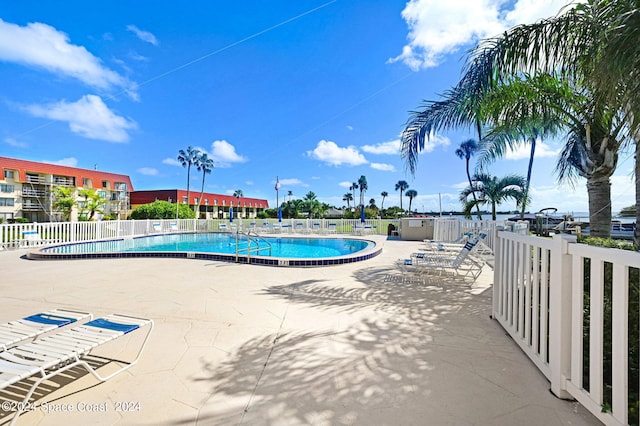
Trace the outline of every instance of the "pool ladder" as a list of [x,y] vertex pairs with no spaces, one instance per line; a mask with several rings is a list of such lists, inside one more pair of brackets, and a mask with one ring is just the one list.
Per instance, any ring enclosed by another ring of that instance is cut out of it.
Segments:
[[[268,254],[270,257],[272,248],[272,244],[258,234],[254,232],[249,231],[245,232],[238,230],[235,232],[236,254],[236,263],[240,262],[239,261],[239,256],[246,253],[247,257],[247,263],[250,263],[250,258],[252,253],[259,255],[263,250],[268,250]],[[246,241],[247,243],[246,247],[240,247],[241,236],[246,237]],[[260,247],[261,241],[267,246]],[[252,248],[252,243],[255,243],[255,247]]]

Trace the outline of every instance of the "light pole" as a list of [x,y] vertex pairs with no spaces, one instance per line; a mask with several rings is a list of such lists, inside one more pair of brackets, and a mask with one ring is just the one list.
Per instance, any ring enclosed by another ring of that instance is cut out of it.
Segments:
[[276,207],[278,210],[279,206],[279,190],[281,186],[278,176],[277,176],[276,180],[275,189],[277,198]]

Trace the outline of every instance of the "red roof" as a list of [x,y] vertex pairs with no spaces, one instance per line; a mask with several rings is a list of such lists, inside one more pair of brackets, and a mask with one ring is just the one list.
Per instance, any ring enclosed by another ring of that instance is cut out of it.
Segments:
[[[216,194],[204,192],[200,205],[205,205],[205,200],[208,200],[208,205],[213,206],[237,206],[239,200],[240,206],[245,207],[269,208],[267,200],[247,197],[242,197],[238,200],[235,196],[230,195]],[[168,201],[170,198],[173,203],[178,199],[182,202],[183,198],[187,196],[186,190],[171,189],[169,190],[145,190],[132,192],[130,196],[131,206],[151,203],[157,200]],[[189,205],[196,205],[195,199],[200,197],[200,191],[190,190]]]
[[133,187],[129,176],[127,175],[106,172],[95,170],[85,169],[24,160],[15,159],[4,157],[0,157],[0,169],[18,171],[18,175],[13,178],[19,182],[27,182],[26,174],[29,173],[49,174],[66,177],[74,177],[77,188],[82,186],[83,179],[91,179],[92,187],[97,189],[102,188],[102,181],[107,181],[108,185],[105,189],[115,190],[115,183],[126,183],[128,191],[133,191]]

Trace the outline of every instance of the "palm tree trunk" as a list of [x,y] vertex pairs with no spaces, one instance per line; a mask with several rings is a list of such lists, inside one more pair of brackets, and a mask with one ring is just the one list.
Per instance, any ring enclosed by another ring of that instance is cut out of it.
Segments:
[[[467,158],[466,161],[466,173],[468,178],[469,186],[473,188],[473,185],[469,169],[469,158]],[[478,220],[482,220],[480,209],[476,197],[475,193],[476,192],[472,193],[474,201],[475,203],[476,201],[476,208],[477,212]]]
[[640,183],[640,141],[636,139],[635,143],[636,147],[635,154],[635,193],[636,217],[634,229],[634,245],[636,249],[640,249]]
[[400,207],[402,211],[403,209],[402,204],[402,200],[403,192],[404,191],[400,190]]
[[587,187],[589,207],[590,235],[592,237],[610,238],[611,234],[611,222],[612,216],[610,200],[611,200],[611,186],[609,176],[603,177],[595,177],[587,179]]
[[521,219],[524,219],[526,209],[526,205],[530,183],[531,179],[532,169],[536,145],[536,139],[532,137],[530,140],[531,147],[526,182],[526,187],[524,188],[523,195],[521,210]]

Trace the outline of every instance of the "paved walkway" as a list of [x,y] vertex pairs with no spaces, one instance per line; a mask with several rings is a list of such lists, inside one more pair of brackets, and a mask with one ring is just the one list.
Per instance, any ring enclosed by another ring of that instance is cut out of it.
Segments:
[[[18,424],[39,425],[540,425],[596,425],[600,423],[576,403],[556,399],[548,390],[549,384],[490,316],[492,272],[487,268],[473,287],[435,279],[425,282],[404,278],[394,266],[395,260],[417,250],[421,243],[380,240],[385,246],[382,254],[369,261],[333,267],[304,269],[252,266],[192,260],[162,259],[82,260],[54,262],[22,260],[23,251],[0,251],[0,321],[7,321],[53,307],[85,309],[99,315],[113,312],[152,317],[157,323],[140,363],[127,372],[99,385],[90,375],[60,378],[41,392],[38,408],[22,416]],[[44,408],[71,407],[72,412],[45,412]],[[0,425],[12,418],[0,411]],[[129,346],[112,349],[120,357]],[[88,404],[97,412],[79,411]],[[130,407],[130,413],[115,410]]]

